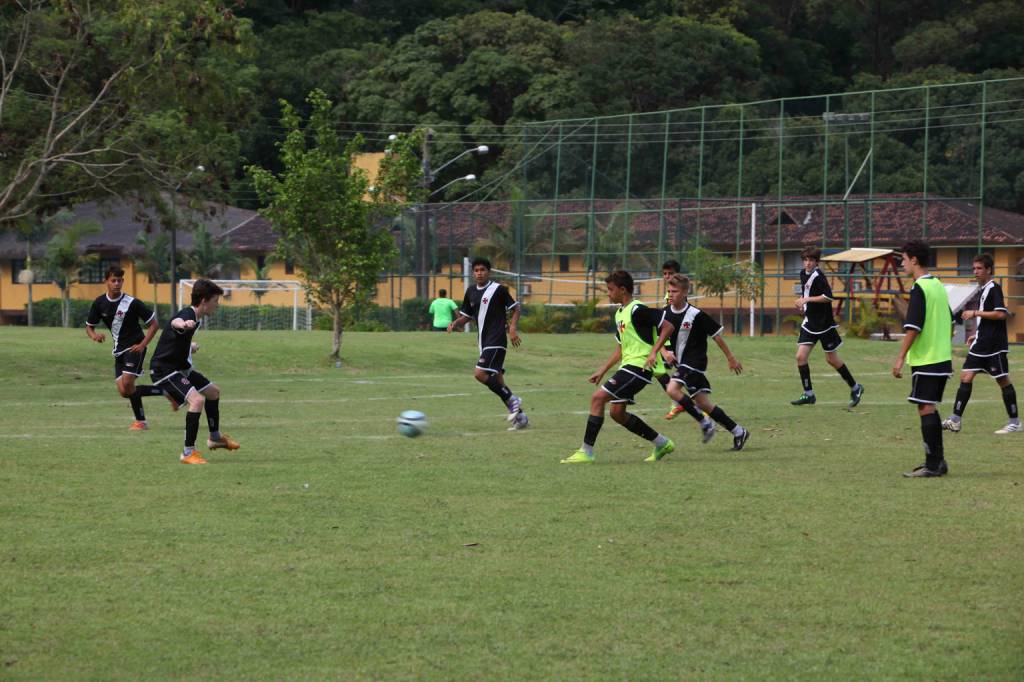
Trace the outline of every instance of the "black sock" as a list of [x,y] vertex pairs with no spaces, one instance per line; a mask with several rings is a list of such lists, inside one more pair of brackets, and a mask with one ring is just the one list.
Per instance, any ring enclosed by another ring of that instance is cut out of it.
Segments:
[[670,378],[668,374],[662,374],[655,377],[663,389],[667,391],[670,382]]
[[721,408],[716,405],[710,413],[710,415],[713,419],[731,432],[736,426],[736,422],[729,417]]
[[1002,397],[1008,415],[1010,419],[1018,419],[1019,415],[1017,406],[1015,390],[1012,384],[1010,384],[1002,388]]
[[192,412],[190,411],[186,413],[185,424],[185,447],[194,447],[198,433],[201,414],[198,412]]
[[139,421],[145,421],[145,416],[142,401],[142,397],[139,392],[138,387],[133,394],[128,397],[136,420]]
[[704,418],[703,412],[698,408],[693,400],[690,396],[684,394],[682,399],[677,403],[683,408],[685,412],[698,422],[703,422]]
[[138,385],[136,388],[137,393],[142,397],[160,396],[165,395],[161,387],[153,385]]
[[507,405],[509,399],[512,395],[511,390],[505,385],[501,381],[500,377],[496,374],[490,374],[485,384],[485,385]]
[[956,395],[953,410],[953,414],[961,418],[963,415],[972,392],[973,384],[966,382],[961,382]]
[[598,416],[590,415],[588,418],[583,443],[592,447],[595,443],[598,435],[603,425],[604,420],[604,416]]
[[219,398],[214,400],[207,398],[205,401],[205,411],[210,434],[219,434]]
[[944,458],[943,443],[941,421],[937,412],[920,416],[921,426],[921,431],[923,438],[926,456],[926,466],[930,469],[936,470]]
[[854,387],[856,383],[852,375],[845,364],[836,369],[839,374],[846,382],[850,388]]
[[626,429],[646,440],[652,441],[658,436],[658,432],[653,429],[635,414],[630,414],[624,425]]
[[804,391],[808,392],[812,391],[812,382],[811,382],[809,365],[805,364],[803,365],[798,365],[798,368]]

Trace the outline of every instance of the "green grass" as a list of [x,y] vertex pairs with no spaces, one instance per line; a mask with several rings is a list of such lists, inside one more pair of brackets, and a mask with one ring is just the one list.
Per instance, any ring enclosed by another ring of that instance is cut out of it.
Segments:
[[[796,409],[787,403],[799,393],[791,339],[728,339],[747,371],[730,377],[716,348],[709,373],[718,401],[753,434],[745,452],[730,453],[727,433],[702,447],[696,425],[685,416],[664,423],[667,400],[656,385],[641,393],[636,411],[675,439],[679,449],[660,464],[642,464],[650,446],[608,420],[598,442],[596,466],[560,466],[558,460],[579,447],[591,388],[584,379],[613,350],[610,335],[527,336],[522,350],[508,354],[509,383],[524,399],[533,427],[507,434],[502,405],[472,378],[474,335],[346,334],[341,370],[326,360],[327,333],[203,332],[196,366],[222,387],[222,424],[244,447],[234,454],[209,453],[211,466],[189,467],[177,464],[184,419],[159,398],[147,399],[151,431],[129,434],[130,410],[114,390],[109,346],[91,344],[80,330],[0,330],[0,679],[807,679],[1022,679],[1024,671],[1024,438],[992,435],[1006,421],[998,390],[988,377],[978,379],[961,434],[945,436],[952,475],[939,480],[905,480],[898,474],[923,460],[917,416],[905,399],[910,383],[887,375],[896,345],[848,340],[840,353],[868,390],[861,408],[845,410],[848,391],[817,349],[811,357],[819,404]],[[393,419],[403,409],[421,409],[432,419],[429,434],[416,440],[398,437]]]

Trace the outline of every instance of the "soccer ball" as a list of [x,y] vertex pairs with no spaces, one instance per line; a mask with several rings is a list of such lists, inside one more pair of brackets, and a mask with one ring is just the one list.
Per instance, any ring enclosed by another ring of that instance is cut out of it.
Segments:
[[425,414],[421,412],[412,410],[408,410],[401,413],[397,420],[398,428],[399,433],[407,437],[414,438],[422,434],[427,429],[428,423]]

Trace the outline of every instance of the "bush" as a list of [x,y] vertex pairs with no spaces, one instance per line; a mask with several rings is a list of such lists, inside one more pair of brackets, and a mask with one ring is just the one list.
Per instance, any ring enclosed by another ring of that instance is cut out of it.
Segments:
[[892,317],[882,314],[872,305],[861,300],[860,307],[860,314],[856,322],[850,323],[845,335],[851,338],[869,338],[874,333],[882,333],[895,329],[899,329],[899,321]]

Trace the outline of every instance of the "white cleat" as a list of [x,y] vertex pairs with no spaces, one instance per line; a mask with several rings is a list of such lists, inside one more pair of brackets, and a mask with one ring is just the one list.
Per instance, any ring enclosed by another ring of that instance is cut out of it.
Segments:
[[961,432],[961,420],[955,420],[951,418],[946,418],[942,423],[942,429],[955,433]]
[[522,408],[522,400],[517,396],[513,395],[509,400],[508,406],[509,414],[506,419],[511,422],[515,422],[519,414],[521,414]]
[[995,431],[995,434],[1003,435],[1011,433],[1020,432],[1024,429],[1019,422],[1011,422],[999,430]]
[[529,425],[529,420],[525,413],[519,412],[516,417],[512,425],[506,430],[511,431],[516,431],[526,429]]

